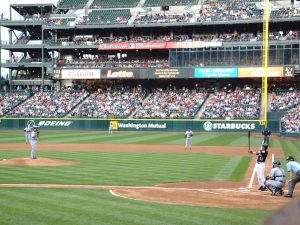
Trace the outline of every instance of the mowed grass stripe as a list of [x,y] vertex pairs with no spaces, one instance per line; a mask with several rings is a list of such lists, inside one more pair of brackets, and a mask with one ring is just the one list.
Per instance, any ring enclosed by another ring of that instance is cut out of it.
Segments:
[[[50,183],[73,184],[96,184],[119,185],[151,185],[168,182],[176,182],[184,180],[203,180],[207,179],[206,173],[212,171],[215,175],[222,167],[224,162],[230,161],[230,157],[220,156],[214,156],[203,154],[156,153],[92,153],[78,152],[78,154],[70,152],[51,152],[43,151],[41,157],[50,158],[54,158],[81,162],[80,165],[57,167],[0,167],[0,171],[3,175],[0,183]],[[211,164],[219,165],[211,169]]]
[[164,134],[148,133],[144,133],[138,134],[140,133],[134,133],[134,135],[128,138],[124,139],[124,138],[117,140],[111,140],[109,139],[105,142],[108,143],[122,143],[126,144],[141,143],[145,144],[146,143],[152,143],[148,140],[152,140],[161,136],[162,135],[170,135],[166,133]]
[[213,180],[228,180],[231,176],[232,174],[236,169],[242,159],[242,157],[234,157],[225,163],[224,161],[223,167],[213,178]]
[[[258,225],[263,218],[271,212],[265,211],[231,209],[207,208],[199,207],[168,205],[130,200],[115,197],[110,195],[107,191],[93,190],[65,189],[31,189],[33,188],[23,189],[18,188],[12,189],[0,189],[0,193],[4,200],[0,202],[0,220],[1,224],[7,224],[8,220],[10,225],[38,224],[49,225],[58,224],[62,225],[87,224],[91,225],[106,224],[113,225],[117,224],[128,225],[159,225],[163,224],[170,225],[194,224],[227,225],[237,225],[241,224],[248,225]],[[34,216],[40,216],[43,220],[35,220],[31,223],[31,215],[27,214],[30,211],[34,212],[39,211],[38,215],[33,213]],[[33,201],[27,198],[31,196],[33,197]],[[17,192],[17,199],[14,197]],[[24,198],[18,194],[25,196]],[[15,208],[14,203],[17,203]]]
[[144,140],[140,140],[132,142],[132,144],[169,144],[169,142],[175,139],[182,137],[182,134],[174,133],[161,133],[159,134],[154,134],[150,136],[148,136],[148,138]]
[[203,144],[207,142],[211,143],[215,143],[213,142],[218,139],[222,134],[210,133],[198,133],[200,134],[195,134],[193,137],[193,139],[192,144],[195,145],[205,145]]

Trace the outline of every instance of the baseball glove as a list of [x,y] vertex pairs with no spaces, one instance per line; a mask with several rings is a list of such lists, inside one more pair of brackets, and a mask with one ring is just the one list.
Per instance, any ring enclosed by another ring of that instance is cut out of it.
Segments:
[[252,150],[248,150],[248,153],[253,154],[253,151]]
[[269,175],[265,177],[265,180],[270,180],[271,178]]

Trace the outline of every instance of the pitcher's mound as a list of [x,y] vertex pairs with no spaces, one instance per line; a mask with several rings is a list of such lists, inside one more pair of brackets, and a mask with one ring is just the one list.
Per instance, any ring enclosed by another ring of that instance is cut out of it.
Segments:
[[60,166],[73,165],[80,164],[79,162],[71,161],[59,160],[55,159],[43,158],[32,159],[28,158],[12,158],[14,159],[1,160],[0,162],[0,166]]

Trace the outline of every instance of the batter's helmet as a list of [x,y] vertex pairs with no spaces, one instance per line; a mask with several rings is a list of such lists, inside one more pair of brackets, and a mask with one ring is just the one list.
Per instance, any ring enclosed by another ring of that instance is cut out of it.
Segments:
[[289,156],[285,159],[289,161],[294,161],[295,160],[293,156]]
[[273,162],[273,165],[279,167],[281,166],[281,162],[278,160],[277,160]]

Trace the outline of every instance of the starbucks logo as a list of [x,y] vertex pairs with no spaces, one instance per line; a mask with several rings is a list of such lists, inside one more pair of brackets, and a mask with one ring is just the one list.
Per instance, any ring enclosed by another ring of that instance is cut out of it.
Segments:
[[205,122],[203,125],[203,129],[206,131],[212,131],[212,123],[210,122]]

